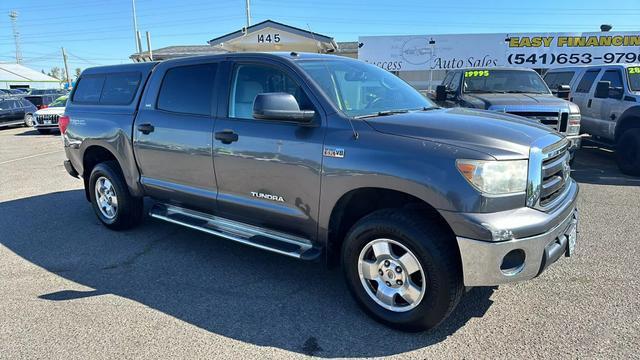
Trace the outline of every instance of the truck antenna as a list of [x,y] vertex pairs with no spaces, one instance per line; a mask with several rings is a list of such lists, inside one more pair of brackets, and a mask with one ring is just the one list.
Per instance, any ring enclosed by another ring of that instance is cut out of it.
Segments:
[[[356,130],[353,124],[352,119],[348,116],[347,115],[347,119],[350,126],[352,130],[354,139],[357,140],[359,139],[359,134]],[[322,49],[308,23],[307,22],[307,27],[312,37],[318,48],[318,52],[322,54]],[[321,61],[326,71],[329,78],[332,82],[333,84],[333,78],[329,69],[326,63],[322,60]]]

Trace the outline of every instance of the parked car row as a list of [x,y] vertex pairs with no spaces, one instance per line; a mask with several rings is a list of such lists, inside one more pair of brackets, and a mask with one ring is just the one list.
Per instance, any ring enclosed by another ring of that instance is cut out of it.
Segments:
[[0,127],[20,125],[24,125],[28,127],[33,127],[40,133],[48,133],[53,130],[57,130],[58,124],[58,119],[64,112],[66,102],[68,96],[42,95],[37,96],[30,96],[18,97],[14,96],[8,97],[0,97]]

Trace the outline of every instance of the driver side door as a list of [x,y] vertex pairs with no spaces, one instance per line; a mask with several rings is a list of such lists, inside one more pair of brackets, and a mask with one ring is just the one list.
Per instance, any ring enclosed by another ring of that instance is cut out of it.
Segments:
[[[225,95],[220,96],[221,101],[214,130],[214,163],[218,189],[218,213],[223,217],[269,229],[278,230],[310,239],[316,236],[319,205],[322,152],[325,127],[319,103],[311,98],[309,90],[295,73],[275,63],[245,61],[225,62],[227,77]],[[315,110],[316,116],[310,124],[303,124],[290,121],[260,120],[253,117],[253,103],[257,93],[284,92],[294,95],[299,104],[301,110]]]

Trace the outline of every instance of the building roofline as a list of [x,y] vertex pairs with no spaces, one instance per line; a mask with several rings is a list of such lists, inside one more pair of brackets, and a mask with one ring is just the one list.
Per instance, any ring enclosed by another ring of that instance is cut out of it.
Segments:
[[[275,21],[268,19],[250,26],[246,30],[247,34],[253,30],[260,30],[268,26],[268,24],[273,24],[287,29],[294,33],[305,37],[312,38],[316,40],[320,40],[331,43],[334,43],[334,39],[325,35],[302,29]],[[231,39],[233,39],[245,33],[243,29],[212,39],[207,42],[210,45],[218,43],[222,43]]]

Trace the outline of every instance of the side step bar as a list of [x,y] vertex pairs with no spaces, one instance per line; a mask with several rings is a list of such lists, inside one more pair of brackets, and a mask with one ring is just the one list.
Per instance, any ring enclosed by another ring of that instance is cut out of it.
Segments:
[[258,227],[195,211],[168,204],[155,204],[149,212],[151,217],[197,230],[254,247],[303,260],[312,260],[318,258],[321,254],[320,249],[313,246],[309,240],[279,232]]

